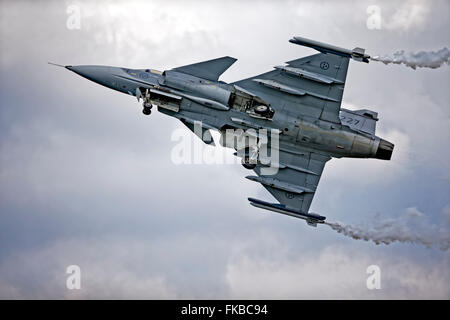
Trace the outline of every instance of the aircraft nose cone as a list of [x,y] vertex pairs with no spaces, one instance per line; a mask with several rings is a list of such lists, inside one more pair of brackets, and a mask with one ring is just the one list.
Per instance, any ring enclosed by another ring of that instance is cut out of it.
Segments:
[[86,66],[82,65],[80,66],[65,66],[65,68],[83,77],[95,82],[102,84],[109,78],[110,74],[110,68],[106,66]]
[[89,66],[65,66],[65,68],[78,74],[84,76],[82,75],[87,75],[89,72]]
[[95,66],[86,66],[80,65],[82,66],[66,66],[66,70],[67,69],[76,73],[84,77],[94,76],[94,75],[99,73],[100,70],[101,72],[101,67]]

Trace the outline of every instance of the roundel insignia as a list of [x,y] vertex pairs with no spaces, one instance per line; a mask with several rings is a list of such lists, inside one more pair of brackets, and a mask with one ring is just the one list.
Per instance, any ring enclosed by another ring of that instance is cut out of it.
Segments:
[[329,68],[329,63],[325,61],[322,61],[320,64],[320,68],[324,70],[330,69]]
[[287,199],[293,199],[294,198],[294,194],[290,192],[286,192],[285,195]]

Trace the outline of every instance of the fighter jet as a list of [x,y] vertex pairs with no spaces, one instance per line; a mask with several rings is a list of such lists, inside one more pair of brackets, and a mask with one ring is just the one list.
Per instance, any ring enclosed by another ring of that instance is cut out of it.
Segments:
[[[279,203],[273,203],[248,197],[252,206],[303,219],[312,227],[325,222],[326,217],[308,212],[326,162],[333,158],[374,158],[390,161],[394,144],[374,135],[378,114],[367,109],[349,110],[341,107],[342,98],[350,59],[368,63],[370,58],[361,47],[351,50],[299,37],[293,37],[291,43],[316,49],[318,53],[287,62],[265,73],[229,84],[218,79],[237,59],[228,56],[183,66],[162,72],[151,69],[131,69],[118,67],[85,65],[64,67],[83,77],[114,90],[131,95],[143,100],[143,114],[150,115],[153,105],[160,112],[178,119],[207,144],[213,143],[208,130],[217,130],[222,134],[221,143],[236,150],[235,155],[241,157],[244,167],[256,173],[245,178],[262,184]],[[271,154],[277,154],[276,161],[272,157],[262,156],[260,150],[264,146],[269,147]],[[256,144],[238,143],[249,131]],[[228,139],[226,132],[235,132],[241,139]],[[259,132],[271,132],[273,136],[266,138]],[[201,130],[195,130],[199,123]]]

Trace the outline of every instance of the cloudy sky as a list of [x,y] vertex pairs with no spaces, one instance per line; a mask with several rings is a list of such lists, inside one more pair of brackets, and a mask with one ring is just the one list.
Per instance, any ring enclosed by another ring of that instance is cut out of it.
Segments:
[[[240,165],[176,165],[171,161],[172,133],[184,127],[180,122],[156,112],[145,118],[137,101],[131,97],[94,84],[66,70],[47,65],[47,60],[63,64],[100,64],[136,68],[164,69],[227,55],[240,59],[220,79],[233,81],[269,70],[275,65],[315,52],[287,42],[294,34],[349,48],[361,46],[370,54],[389,54],[401,49],[408,51],[437,50],[450,45],[448,16],[450,11],[449,1],[368,1],[107,1],[87,2],[57,1],[0,1],[0,298],[121,298],[230,298],[347,299],[450,298],[450,252],[409,243],[382,245],[350,239],[323,225],[313,229],[299,220],[250,207],[247,196],[273,201],[263,187],[243,178],[249,173]],[[379,112],[378,135],[396,144],[392,161],[333,159],[327,164],[311,209],[333,220],[355,225],[368,225],[382,221],[408,221],[398,231],[416,234],[438,233],[448,237],[450,222],[450,106],[450,67],[413,70],[404,66],[388,66],[375,62],[363,64],[351,61],[343,105],[349,108],[368,108]],[[81,267],[81,290],[66,289],[66,267],[74,264]],[[366,268],[377,264],[381,271],[381,290],[366,289]],[[373,13],[374,4],[381,22],[376,29],[367,20]],[[80,28],[73,28],[72,14],[80,11]]]

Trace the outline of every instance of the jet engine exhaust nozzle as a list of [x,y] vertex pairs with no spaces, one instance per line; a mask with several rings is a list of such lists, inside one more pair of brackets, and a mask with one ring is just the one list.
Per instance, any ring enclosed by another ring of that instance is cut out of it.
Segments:
[[394,144],[390,142],[383,139],[380,139],[380,141],[376,154],[375,158],[378,159],[386,160],[390,160],[393,152],[394,146]]

